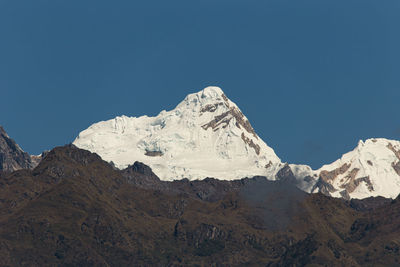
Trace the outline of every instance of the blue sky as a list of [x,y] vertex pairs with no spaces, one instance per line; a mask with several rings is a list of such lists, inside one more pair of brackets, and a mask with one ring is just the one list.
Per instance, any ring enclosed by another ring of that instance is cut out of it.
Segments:
[[120,1],[0,0],[0,123],[13,138],[29,153],[37,154],[46,149],[72,142],[79,132],[95,122],[124,114],[130,116],[155,115],[163,109],[171,109],[187,95],[210,85],[220,86],[231,100],[236,102],[258,133],[283,161],[309,164],[315,168],[332,161],[356,146],[358,140],[373,137],[382,137],[400,140],[399,104],[400,96],[400,1],[340,0],[273,0],[131,1]]

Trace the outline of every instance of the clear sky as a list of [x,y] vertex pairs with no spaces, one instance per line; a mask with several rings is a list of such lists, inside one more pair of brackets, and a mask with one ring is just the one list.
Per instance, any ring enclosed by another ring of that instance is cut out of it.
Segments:
[[235,102],[249,119],[256,131],[283,161],[308,164],[315,168],[334,160],[355,147],[359,139],[382,137],[400,140],[400,1],[342,0],[197,0],[140,1],[0,0],[0,124],[28,153],[37,154],[46,149],[72,142],[79,132],[95,122],[124,114],[128,116],[155,115],[163,109],[171,109],[187,95],[210,85],[220,86],[231,100]]

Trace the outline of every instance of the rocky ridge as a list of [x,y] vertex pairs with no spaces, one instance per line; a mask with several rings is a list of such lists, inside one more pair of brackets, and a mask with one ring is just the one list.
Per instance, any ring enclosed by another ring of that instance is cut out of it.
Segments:
[[328,197],[321,194],[307,194],[288,184],[268,181],[263,177],[232,181],[223,181],[212,179],[197,181],[182,180],[173,182],[161,181],[148,166],[137,162],[125,170],[118,170],[95,154],[69,145],[51,150],[34,170],[19,170],[0,177],[0,266],[43,266],[47,265],[68,266],[119,266],[136,265],[191,266],[195,265],[238,266],[248,265],[279,266],[329,265],[334,266],[394,266],[399,264],[400,254],[399,224],[400,204],[399,200],[374,199],[350,201]]
[[35,167],[40,162],[41,156],[31,156],[20,148],[18,144],[12,139],[8,135],[2,126],[0,126],[0,171],[9,172],[21,169],[31,169]]

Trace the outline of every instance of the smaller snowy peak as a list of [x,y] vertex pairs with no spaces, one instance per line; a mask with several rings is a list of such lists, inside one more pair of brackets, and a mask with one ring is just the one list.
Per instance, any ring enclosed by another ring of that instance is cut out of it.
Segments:
[[186,178],[191,179],[202,179],[208,177],[212,177],[229,180],[260,175],[266,176],[273,179],[282,165],[280,160],[269,146],[259,138],[248,120],[236,105],[224,93],[219,87],[208,87],[198,92],[190,94],[171,111],[162,111],[155,117],[142,116],[138,117],[132,117],[120,116],[108,121],[96,123],[80,133],[73,143],[79,147],[97,153],[105,160],[111,161],[119,168],[125,168],[137,160],[150,166],[157,175],[164,180],[169,180]]
[[317,172],[320,178],[313,191],[315,192],[320,191],[337,197],[352,198],[363,198],[371,196],[381,196],[395,198],[400,192],[400,142],[395,140],[390,140],[383,138],[372,138],[365,141],[360,140],[356,148],[352,151],[345,154],[338,160],[330,164],[322,166]]
[[[374,161],[378,160],[383,161],[388,161],[387,157],[391,158],[393,152],[391,148],[397,148],[400,144],[400,142],[395,140],[391,140],[383,138],[371,138],[364,141],[359,139],[358,145],[351,151],[347,153],[342,155],[342,157],[333,163],[322,166],[320,170],[330,170],[336,167],[342,163],[357,162],[355,161],[363,160],[361,161],[367,160]],[[386,158],[382,158],[383,155]]]

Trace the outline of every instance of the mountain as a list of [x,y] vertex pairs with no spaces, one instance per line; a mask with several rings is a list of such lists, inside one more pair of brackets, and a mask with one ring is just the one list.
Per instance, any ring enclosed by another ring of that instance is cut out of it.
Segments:
[[220,181],[213,179],[198,181],[181,180],[172,182],[159,180],[148,166],[138,162],[123,170],[118,170],[93,153],[69,145],[51,150],[34,170],[20,170],[0,177],[0,266],[119,266],[244,266],[301,266],[310,265],[349,266],[395,266],[399,264],[400,254],[400,199],[393,200],[375,199],[348,201],[328,197],[321,194],[307,194],[288,184],[268,181],[262,177],[232,181]]
[[229,100],[219,87],[208,87],[198,93],[190,94],[171,111],[163,111],[155,117],[129,117],[123,116],[94,124],[80,133],[73,143],[78,147],[97,153],[105,160],[114,163],[116,167],[123,169],[137,160],[150,166],[156,175],[163,180],[170,180],[186,178],[191,180],[212,177],[228,180],[237,179],[259,175],[273,177],[283,165],[273,150],[258,136],[248,120],[239,109],[236,104]]
[[312,170],[309,166],[283,163],[269,146],[258,136],[248,120],[235,103],[228,99],[219,87],[208,87],[198,93],[190,94],[171,111],[163,111],[155,117],[142,116],[137,118],[123,116],[113,119],[96,123],[80,133],[73,143],[78,147],[97,153],[105,160],[112,163],[122,170],[137,160],[149,166],[160,179],[168,181],[185,178],[192,180],[210,177],[226,180],[239,179],[245,177],[264,176],[271,180],[279,180],[289,182],[306,192],[320,192],[330,196],[347,198],[364,198],[372,196],[380,196],[395,198],[400,192],[400,142],[379,138],[369,139],[365,142],[360,142],[355,150],[345,154],[340,159],[317,170]]
[[2,126],[0,126],[0,171],[6,172],[13,171],[21,169],[30,169],[35,167],[39,162],[42,156],[30,156],[28,153],[24,152],[14,140],[10,138]]
[[321,191],[325,193],[336,197],[353,198],[365,198],[371,196],[382,196],[390,198],[394,198],[398,196],[400,192],[400,142],[398,141],[381,138],[368,139],[364,142],[360,140],[356,148],[352,151],[345,154],[338,160],[330,164],[322,166],[317,172],[319,176],[318,182],[312,191],[314,192]]

